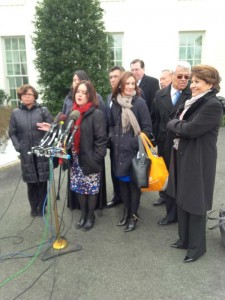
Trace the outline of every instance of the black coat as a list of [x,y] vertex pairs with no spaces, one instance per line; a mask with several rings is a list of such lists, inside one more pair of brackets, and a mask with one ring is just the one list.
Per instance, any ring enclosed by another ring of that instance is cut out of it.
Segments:
[[37,122],[45,122],[52,123],[53,119],[49,112],[47,108],[42,107],[38,104],[36,102],[30,110],[25,106],[21,105],[20,107],[13,110],[11,116],[9,127],[9,135],[15,148],[17,152],[20,152],[21,165],[22,171],[23,180],[26,182],[43,182],[48,181],[49,177],[49,165],[48,158],[44,157],[38,157],[33,154],[28,154],[32,147],[37,146],[40,142],[45,133],[45,132],[37,129]]
[[149,112],[151,112],[151,108],[153,100],[157,91],[158,89],[159,91],[159,83],[158,79],[157,79],[153,77],[148,76],[144,74],[139,85],[143,93],[142,92],[142,96],[146,101],[147,107],[148,105]]
[[88,175],[92,173],[97,173],[103,170],[104,162],[104,158],[106,154],[108,138],[107,137],[105,117],[103,113],[98,109],[92,108],[87,111],[84,115],[80,127],[80,146],[79,159],[79,163],[83,170],[84,174]]
[[[109,137],[111,138],[113,150],[113,171],[116,176],[126,176],[131,174],[131,161],[133,157],[137,154],[138,150],[138,137],[134,135],[133,128],[124,134],[122,132],[121,116],[122,110],[121,106],[114,100],[111,109],[111,113],[109,133]],[[148,137],[152,132],[152,126],[151,119],[145,100],[140,97],[134,96],[132,102],[133,107],[131,109],[136,117],[142,132],[144,132]]]
[[[178,206],[187,212],[198,215],[205,215],[207,210],[211,210],[212,206],[216,167],[217,151],[216,147],[218,132],[221,123],[222,113],[222,106],[216,97],[214,92],[210,92],[195,102],[186,112],[182,120],[175,118],[168,123],[168,130],[174,133],[180,138],[179,143],[178,150],[172,149],[172,158],[170,166],[169,184],[167,189],[167,193],[176,199]],[[180,113],[184,106],[179,108]]]
[[[107,201],[106,186],[105,169],[104,158],[106,154],[106,148],[108,140],[106,132],[105,115],[98,109],[91,108],[88,112],[86,112],[82,120],[80,128],[81,132],[80,137],[80,144],[79,163],[82,168],[85,175],[97,172],[101,172],[100,187],[100,191],[98,197],[96,208],[102,209],[106,205]],[[67,205],[71,210],[76,209],[80,209],[79,201],[78,201],[76,193],[70,190],[70,170],[68,173],[68,201]]]
[[154,100],[152,106],[152,111],[151,115],[153,124],[153,133],[156,139],[156,143],[159,143],[163,149],[159,154],[163,156],[166,163],[167,167],[169,167],[170,156],[173,143],[175,136],[172,132],[167,132],[167,124],[169,120],[173,119],[178,108],[184,102],[191,97],[191,91],[188,85],[182,92],[175,105],[173,105],[171,97],[171,83],[170,85],[162,89],[157,92]]

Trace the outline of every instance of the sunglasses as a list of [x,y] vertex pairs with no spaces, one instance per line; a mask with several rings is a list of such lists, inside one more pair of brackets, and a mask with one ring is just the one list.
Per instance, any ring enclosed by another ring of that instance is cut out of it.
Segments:
[[177,79],[181,80],[183,77],[186,81],[187,80],[189,79],[189,75],[176,75]]

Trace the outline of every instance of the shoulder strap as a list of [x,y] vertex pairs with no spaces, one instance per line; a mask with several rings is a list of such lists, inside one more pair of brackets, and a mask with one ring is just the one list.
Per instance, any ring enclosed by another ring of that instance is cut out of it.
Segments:
[[[217,224],[211,227],[209,227],[207,228],[211,230],[216,228],[224,224],[225,224],[225,211],[224,211],[220,209],[221,210],[214,210],[208,213],[207,218],[207,220],[213,220],[220,221]],[[212,217],[210,216],[214,213],[216,212],[218,213],[219,211],[219,217]]]

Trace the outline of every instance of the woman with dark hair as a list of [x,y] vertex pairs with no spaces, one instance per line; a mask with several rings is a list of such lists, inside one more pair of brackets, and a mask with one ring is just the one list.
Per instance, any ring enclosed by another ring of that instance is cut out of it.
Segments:
[[145,100],[140,97],[140,89],[138,88],[136,80],[134,76],[131,72],[124,72],[113,90],[112,97],[113,105],[112,103],[109,131],[109,137],[111,141],[113,149],[113,171],[115,175],[119,180],[121,194],[124,205],[124,215],[121,221],[116,225],[121,226],[125,226],[125,233],[134,230],[139,217],[137,212],[140,204],[141,190],[132,182],[131,175],[131,163],[132,159],[137,153],[139,148],[138,145],[138,136],[142,130],[149,137],[153,129],[152,128],[151,119]]
[[70,178],[70,189],[75,192],[81,209],[81,216],[80,220],[76,226],[77,229],[81,228],[85,231],[89,230],[93,227],[95,220],[94,210],[95,210],[100,189],[101,173],[104,167],[104,158],[106,154],[107,144],[108,141],[105,123],[105,115],[98,109],[98,102],[95,89],[94,88],[90,81],[82,81],[75,87],[74,94],[74,101],[72,109],[80,112],[80,116],[73,126],[79,127],[74,136],[74,143],[71,150],[73,159],[71,167]]
[[[75,89],[78,84],[79,83],[84,80],[89,81],[90,81],[90,79],[86,72],[83,70],[78,70],[74,72],[73,76],[72,85],[70,91],[66,97],[63,104],[62,113],[68,115],[71,111],[73,103],[73,94]],[[104,113],[106,121],[107,121],[107,109],[105,104],[100,94],[97,94],[97,98],[99,102],[99,109]]]
[[41,126],[44,122],[48,123],[52,123],[53,119],[47,108],[43,107],[35,101],[38,99],[38,93],[32,85],[25,84],[17,90],[18,97],[21,101],[18,108],[17,108],[12,111],[9,127],[9,135],[16,150],[16,151],[20,153],[21,164],[23,180],[27,183],[28,197],[31,208],[31,216],[42,215],[44,208],[44,204],[47,193],[47,182],[49,178],[49,167],[48,158],[44,157],[38,157],[32,154],[28,154],[32,147],[37,146],[46,132],[42,130]]
[[76,87],[79,82],[83,80],[90,80],[88,75],[87,74],[84,70],[77,70],[73,75],[72,83],[70,91],[66,97],[63,104],[62,113],[68,115],[71,111],[73,103],[73,94]]
[[213,195],[216,168],[217,152],[216,144],[222,116],[222,106],[215,95],[220,91],[220,77],[218,71],[213,67],[206,65],[197,65],[192,68],[190,89],[192,93],[192,98],[188,100],[178,108],[175,119],[168,122],[167,126],[168,130],[176,134],[177,138],[175,139],[171,157],[169,182],[167,190],[170,196],[176,198],[178,210],[178,230],[179,238],[176,243],[172,244],[172,248],[187,249],[187,253],[184,259],[185,264],[196,260],[206,252],[206,215],[207,211],[212,209]]

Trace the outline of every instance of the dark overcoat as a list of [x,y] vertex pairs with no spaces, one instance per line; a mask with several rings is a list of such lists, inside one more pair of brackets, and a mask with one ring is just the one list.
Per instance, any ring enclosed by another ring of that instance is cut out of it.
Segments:
[[216,167],[217,151],[216,147],[218,132],[221,123],[222,113],[222,106],[216,97],[214,92],[212,91],[199,99],[190,107],[184,115],[182,120],[179,120],[179,114],[183,111],[184,105],[179,108],[176,118],[170,121],[167,126],[168,130],[176,134],[179,139],[178,151],[173,148],[171,155],[169,182],[167,192],[171,196],[176,198],[177,204],[180,208],[192,214],[201,215],[205,215],[207,210],[211,210],[212,206]]
[[159,80],[155,78],[144,74],[139,85],[139,88],[141,88],[143,97],[146,101],[147,107],[148,105],[149,112],[151,112],[151,109],[152,103],[156,93],[159,89]]
[[[139,148],[138,145],[138,136],[134,136],[134,132],[132,126],[129,131],[125,133],[122,132],[122,123],[121,119],[122,107],[114,100],[111,108],[111,112],[109,134],[109,138],[111,138],[113,150],[113,171],[116,176],[127,176],[131,174],[131,163],[132,159],[137,153]],[[134,96],[132,102],[133,107],[131,109],[136,117],[142,132],[144,132],[148,137],[152,132],[152,124],[150,114],[147,107],[145,100],[140,97]]]
[[38,145],[45,134],[45,131],[38,130],[36,124],[39,122],[43,122],[52,123],[53,119],[47,108],[35,103],[30,110],[25,105],[21,105],[17,108],[13,110],[11,115],[9,127],[9,135],[16,151],[20,153],[22,176],[24,181],[33,183],[38,182],[44,182],[48,181],[49,177],[49,162],[47,157],[41,156],[37,157],[36,155],[27,153],[31,151],[31,148]]
[[[106,154],[107,148],[107,143],[108,141],[105,118],[106,120],[104,113],[98,109],[92,108],[85,113],[80,126],[80,144],[79,163],[83,170],[84,174],[88,175],[92,173],[101,172],[100,186],[100,190],[97,201],[96,209],[98,208],[102,209],[106,205],[107,201],[106,189],[105,166],[104,158]],[[80,209],[79,202],[77,198],[77,194],[70,190],[70,170],[68,173],[68,200],[67,205],[71,210],[76,209]]]

